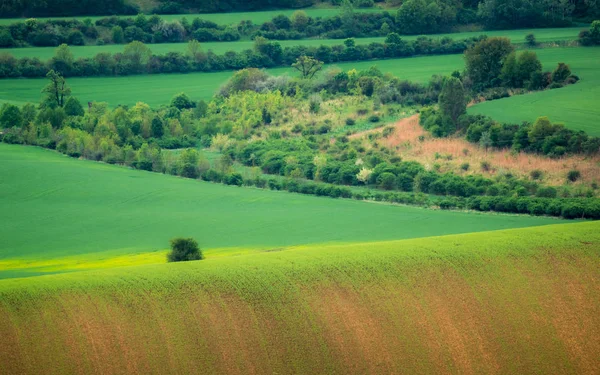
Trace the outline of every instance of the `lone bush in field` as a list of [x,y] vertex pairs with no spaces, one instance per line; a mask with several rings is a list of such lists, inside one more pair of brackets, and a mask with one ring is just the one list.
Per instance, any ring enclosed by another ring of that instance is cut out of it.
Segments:
[[168,262],[174,262],[187,261],[200,260],[204,259],[202,252],[199,248],[198,243],[192,238],[175,238],[170,241],[171,247],[171,252],[167,253],[167,258]]
[[576,182],[581,176],[581,173],[577,170],[570,170],[567,175],[567,179],[572,182]]

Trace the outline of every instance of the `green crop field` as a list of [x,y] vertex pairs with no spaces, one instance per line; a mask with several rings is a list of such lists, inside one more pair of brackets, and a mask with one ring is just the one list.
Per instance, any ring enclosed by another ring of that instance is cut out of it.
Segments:
[[584,131],[591,135],[600,135],[600,48],[596,47],[588,48],[560,48],[537,51],[546,70],[553,70],[559,61],[568,63],[573,73],[580,77],[581,81],[576,84],[563,88],[507,98],[479,104],[469,109],[470,114],[485,114],[501,122],[519,123],[523,121],[533,121],[540,116],[547,116],[555,123],[563,123],[570,128]]
[[[168,103],[176,93],[185,92],[195,100],[210,99],[218,88],[231,76],[233,72],[217,72],[211,73],[170,74],[117,77],[71,78],[68,81],[75,95],[84,103],[90,101],[107,102],[112,106],[120,104],[132,105],[139,101],[155,106]],[[549,48],[535,50],[547,69],[552,69],[560,60],[569,63],[574,73],[581,77],[582,81],[572,87],[520,97],[511,98],[510,100],[521,100],[538,95],[573,95],[572,92],[581,93],[576,100],[572,101],[575,108],[588,108],[579,111],[582,119],[594,125],[594,109],[599,100],[595,76],[599,74],[595,62],[600,58],[600,48]],[[449,74],[455,70],[464,69],[464,61],[462,55],[445,55],[345,63],[334,64],[343,69],[367,69],[372,66],[376,66],[384,72],[388,72],[404,79],[425,83],[433,74]],[[20,104],[39,101],[41,97],[40,91],[46,84],[45,79],[3,79],[0,88],[0,102],[9,102]],[[296,74],[292,68],[278,68],[269,70],[273,74]],[[562,107],[547,107],[541,102],[539,109],[550,112],[560,112]],[[474,107],[471,111],[479,111],[479,108],[503,102],[497,101]],[[582,116],[587,110],[593,113],[586,118]],[[570,127],[572,123],[567,119],[563,121]],[[519,108],[511,108],[511,113],[516,113]],[[572,126],[578,128],[583,128],[579,123]],[[589,103],[586,98],[593,104],[590,109]],[[544,114],[541,112],[532,119]],[[522,118],[516,121],[527,120]]]
[[[509,37],[515,43],[523,43],[526,35],[530,33],[534,34],[539,43],[544,42],[576,40],[581,27],[573,28],[532,29],[514,30],[488,31],[467,32],[443,34],[433,34],[428,36],[435,38],[450,37],[454,39],[462,39],[474,37],[481,35]],[[56,48],[52,47],[29,47],[27,48],[8,48],[0,49],[0,52],[6,52],[18,58],[27,57],[31,58],[35,57],[46,60],[53,56]],[[201,44],[205,51],[211,50],[219,55],[229,51],[241,51],[253,48],[253,41],[238,41],[236,42],[205,42]],[[102,46],[71,46],[70,48],[75,57],[92,57],[101,52],[117,53],[123,51],[124,45],[104,45]],[[278,41],[283,46],[301,46],[338,45],[344,42],[339,39],[307,39],[303,40],[296,40]],[[186,52],[187,44],[183,43],[165,43],[148,45],[154,54],[164,54],[168,52]],[[383,42],[386,38],[356,38],[357,44],[368,44],[374,42]],[[415,40],[418,36],[402,36],[406,40]]]
[[[253,12],[212,13],[196,14],[188,14],[160,15],[162,19],[169,21],[180,20],[185,17],[190,21],[197,17],[211,21],[221,25],[238,24],[240,21],[249,20],[256,24],[261,24],[270,20],[274,17],[281,14],[290,16],[297,10],[291,9],[284,10],[261,11]],[[319,17],[330,17],[340,14],[339,8],[307,8],[302,10],[306,12],[309,16],[314,18]],[[87,18],[93,21],[107,17],[105,16],[94,16],[92,17],[63,17],[39,18],[39,20],[58,19],[76,19],[83,20]],[[12,23],[26,20],[27,19],[9,18],[1,18],[0,25],[8,25]],[[371,8],[369,9],[363,9],[355,10],[358,12],[379,12],[383,10],[379,8]],[[123,18],[134,17],[136,16],[119,16]]]
[[[0,281],[0,369],[6,374],[132,373],[291,374],[491,373],[514,374],[595,374],[600,370],[600,223],[592,222],[398,241],[308,247],[195,262],[132,267]],[[113,220],[126,212],[113,205]],[[38,212],[28,226],[35,227],[35,218],[46,213]],[[145,223],[138,221],[135,229],[142,231]],[[72,226],[71,236],[81,229]],[[215,212],[203,211],[209,219]],[[298,225],[286,235],[297,233]],[[228,235],[238,235],[233,227]],[[438,226],[429,220],[427,227]]]
[[312,243],[388,240],[549,224],[557,221],[549,218],[441,211],[308,196],[246,188],[231,187],[69,158],[54,152],[37,148],[0,144],[0,189],[3,193],[0,197],[0,278],[24,275],[42,268],[55,272],[77,268],[79,263],[107,262],[108,267],[111,259],[118,263],[125,261],[122,256],[139,254],[132,262],[165,262],[164,252],[154,253],[167,248],[169,239],[178,236],[194,236],[211,257],[232,251],[236,253]]
[[[175,94],[183,91],[195,100],[203,99],[207,100],[211,98],[215,92],[233,73],[229,72],[216,72],[214,73],[202,73],[145,75],[118,77],[69,78],[68,82],[72,89],[74,95],[83,102],[92,101],[105,101],[112,105],[124,104],[132,105],[139,101],[155,106],[167,104]],[[445,56],[421,57],[400,59],[380,60],[334,64],[339,67],[347,70],[352,69],[364,70],[372,66],[377,66],[384,72],[389,72],[403,78],[421,82],[427,81],[434,74],[448,74],[464,65],[462,55],[449,55]],[[40,91],[46,84],[45,79],[5,79],[0,81],[0,102],[6,101],[21,104],[28,102],[39,102],[41,95]],[[293,75],[297,72],[291,68],[278,68],[269,70],[273,75],[288,74]]]

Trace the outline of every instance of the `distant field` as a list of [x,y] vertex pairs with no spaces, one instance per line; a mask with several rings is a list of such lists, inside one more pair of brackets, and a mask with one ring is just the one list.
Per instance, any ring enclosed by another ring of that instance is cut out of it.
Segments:
[[54,152],[37,148],[0,144],[0,239],[0,278],[26,275],[42,268],[46,271],[59,272],[105,261],[104,267],[128,261],[118,257],[143,254],[132,263],[157,262],[165,262],[163,252],[157,259],[154,252],[167,248],[169,239],[178,236],[194,236],[211,257],[232,250],[243,252],[314,243],[372,241],[411,238],[550,224],[558,221],[550,218],[453,212],[317,197],[208,183],[69,158]]
[[475,114],[485,114],[501,122],[519,123],[523,121],[533,121],[540,116],[548,116],[552,122],[566,124],[569,128],[586,131],[588,134],[600,136],[600,47],[591,48],[561,48],[536,51],[542,60],[545,70],[553,70],[559,61],[568,63],[573,73],[578,75],[582,79],[577,84],[558,89],[545,91],[482,103],[470,108],[469,112]]
[[[600,370],[600,223],[594,222],[400,241],[307,247],[181,264],[165,264],[0,281],[0,369],[7,374],[126,373],[297,374],[597,374]],[[365,225],[387,225],[381,216],[361,221]],[[132,213],[113,205],[113,220]],[[96,210],[90,211],[86,221],[93,236]],[[217,236],[219,225],[196,222],[197,226],[210,226],[207,232]],[[132,220],[134,230],[143,231],[148,220]],[[314,231],[326,221],[314,215]],[[239,227],[232,223],[227,234],[237,236]],[[298,232],[299,226],[291,226],[284,232],[289,236]],[[200,210],[209,223],[215,212]],[[442,225],[429,220],[422,224],[430,228]],[[72,236],[81,229],[70,222]],[[397,227],[401,231],[415,226],[411,223]],[[447,225],[458,224],[456,218],[446,220]],[[35,220],[28,225],[35,229],[40,222]],[[120,235],[106,230],[107,238]],[[176,224],[186,224],[182,214]],[[269,231],[277,237],[278,227]],[[49,193],[47,201],[57,197]]]
[[[165,74],[159,75],[143,75],[124,77],[69,78],[68,82],[72,89],[74,95],[84,102],[93,101],[105,101],[112,105],[123,104],[132,105],[140,101],[156,106],[168,103],[174,95],[180,92],[185,92],[195,100],[212,98],[215,92],[233,73],[229,72],[218,72],[214,73]],[[457,69],[461,69],[464,64],[462,55],[448,55],[371,61],[334,64],[344,69],[367,69],[372,66],[377,66],[384,72],[389,72],[403,78],[421,82],[426,81],[434,74],[448,74]],[[29,101],[38,102],[41,96],[40,91],[46,84],[45,79],[5,79],[0,81],[0,103],[6,101],[21,104]],[[293,75],[297,72],[291,68],[277,68],[268,71],[273,74],[288,74]]]
[[[222,84],[231,76],[232,72],[144,75],[121,77],[70,78],[68,81],[73,90],[73,94],[84,102],[93,101],[105,101],[112,105],[124,104],[132,105],[139,101],[145,102],[153,106],[166,105],[177,92],[185,92],[195,100],[210,99],[218,88]],[[592,114],[587,119],[582,115],[575,128],[584,128],[586,122],[593,123],[593,113],[596,106],[598,92],[594,85],[597,69],[593,63],[599,59],[600,48],[552,48],[535,50],[547,69],[552,69],[558,61],[564,61],[570,64],[574,73],[580,75],[583,81],[571,87],[534,95],[564,95],[563,91],[571,93],[581,89],[583,93],[589,92],[591,103],[585,101],[585,94],[572,103],[577,108],[586,108],[583,104],[587,105],[587,109],[582,111],[573,110],[580,114],[590,110]],[[335,64],[344,69],[367,69],[372,66],[376,66],[384,72],[388,72],[405,79],[421,82],[427,81],[434,74],[449,74],[455,70],[462,70],[464,66],[463,55],[443,55]],[[21,104],[28,102],[38,102],[41,96],[40,92],[46,83],[44,79],[6,79],[0,81],[0,102],[6,101]],[[537,113],[552,113],[564,110],[563,106],[548,108],[541,102]],[[269,70],[272,74],[296,74],[292,68],[278,68]],[[482,106],[492,105],[503,101],[484,103]],[[518,113],[519,108],[511,108],[511,112]],[[529,96],[510,98],[518,100]],[[565,122],[570,126],[570,121],[566,118]],[[471,110],[478,111],[479,105]]]
[[[270,20],[274,17],[281,14],[290,16],[297,10],[291,9],[285,10],[262,11],[252,12],[216,13],[163,15],[160,15],[162,19],[170,21],[176,20],[180,20],[185,17],[190,21],[197,17],[211,21],[221,25],[225,25],[237,23],[244,20],[250,20],[256,24],[261,24]],[[307,8],[302,10],[312,17],[331,17],[339,14],[339,8]],[[56,19],[81,19],[79,20],[89,19],[95,21],[109,16],[95,16],[91,17],[63,17],[39,18],[39,20]],[[2,18],[0,21],[0,25],[7,25],[16,22],[23,21],[26,19]],[[357,12],[382,12],[383,10],[379,8],[356,9]],[[135,16],[120,16],[121,18],[136,17]]]
[[[449,37],[456,39],[463,39],[478,36],[484,34],[490,36],[501,36],[510,38],[513,43],[523,43],[526,35],[533,33],[539,42],[546,42],[572,40],[576,40],[581,27],[573,28],[531,29],[516,30],[486,31],[427,35],[434,38]],[[0,52],[7,52],[18,58],[27,57],[37,57],[43,60],[47,60],[53,56],[56,48],[52,47],[32,47],[30,48],[8,48],[0,49]],[[201,44],[205,51],[211,50],[219,55],[229,51],[241,51],[253,48],[253,41],[239,41],[237,42],[205,42]],[[71,46],[70,48],[75,57],[91,57],[101,52],[117,53],[123,51],[124,45],[105,45],[103,46]],[[301,46],[338,45],[344,42],[339,39],[306,39],[300,40],[278,41],[283,46]],[[148,45],[154,54],[164,54],[168,52],[186,52],[187,43],[167,43],[165,44],[154,44]],[[368,44],[374,42],[383,42],[385,38],[356,38],[357,44]],[[418,36],[402,36],[406,40],[415,40]]]

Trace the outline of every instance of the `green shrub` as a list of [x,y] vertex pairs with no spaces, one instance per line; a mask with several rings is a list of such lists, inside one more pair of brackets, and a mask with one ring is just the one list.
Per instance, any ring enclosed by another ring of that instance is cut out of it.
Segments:
[[542,187],[537,190],[536,195],[537,197],[552,198],[556,198],[557,196],[557,191],[555,188],[551,187]]
[[372,123],[378,123],[380,121],[380,117],[377,115],[372,115],[369,117],[369,121]]
[[174,262],[187,261],[200,260],[204,259],[203,255],[199,247],[197,242],[192,238],[175,238],[170,241],[171,248],[171,252],[167,253],[167,258],[168,262]]
[[567,177],[568,181],[575,182],[581,177],[581,173],[577,170],[571,170],[567,173]]
[[543,172],[540,170],[539,170],[535,169],[537,170],[532,170],[530,173],[530,177],[534,180],[541,180],[543,177]]
[[470,167],[470,164],[465,162],[461,164],[460,168],[465,171],[468,171]]
[[356,121],[352,118],[347,118],[345,121],[345,122],[347,126],[351,126],[355,125]]

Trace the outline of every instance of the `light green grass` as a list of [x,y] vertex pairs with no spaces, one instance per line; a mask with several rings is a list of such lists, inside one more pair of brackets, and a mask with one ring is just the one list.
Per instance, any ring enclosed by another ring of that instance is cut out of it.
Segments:
[[[197,17],[211,21],[221,25],[238,24],[240,21],[249,20],[256,24],[261,24],[270,20],[274,17],[281,14],[290,16],[297,10],[291,9],[285,10],[276,10],[268,11],[246,12],[190,14],[160,15],[162,19],[169,21],[180,20],[184,17],[190,21]],[[334,16],[339,14],[339,8],[308,8],[302,10],[306,12],[309,16],[314,18],[319,17],[325,18]],[[76,19],[83,20],[88,18],[95,22],[97,20],[107,16],[93,16],[91,17],[61,17],[39,18],[39,20],[58,19]],[[0,25],[8,25],[12,23],[25,21],[27,19],[9,18],[4,18],[0,20]],[[381,12],[382,10],[378,8],[365,9],[355,10],[358,12]],[[134,17],[136,16],[119,16],[122,18]]]
[[[439,34],[427,35],[434,38],[449,37],[456,40],[474,37],[481,35],[509,37],[513,43],[523,43],[526,35],[534,32],[539,43],[557,41],[576,40],[579,32],[582,28],[576,27],[574,28],[530,29],[517,30],[485,31]],[[56,48],[52,47],[29,47],[27,48],[8,48],[0,49],[0,52],[6,52],[18,58],[27,57],[31,58],[36,57],[46,61],[54,55]],[[201,44],[205,51],[211,50],[219,55],[229,51],[234,51],[238,52],[253,48],[253,41],[238,41],[234,42],[205,42]],[[101,52],[117,53],[123,51],[124,45],[105,45],[103,46],[71,46],[70,48],[75,57],[92,57]],[[343,40],[337,39],[305,39],[301,40],[278,41],[283,46],[313,46],[326,45],[330,46],[343,44]],[[150,44],[150,48],[154,54],[164,54],[168,52],[186,52],[187,43],[166,43],[164,44]],[[374,42],[382,43],[385,39],[383,36],[378,38],[356,38],[357,44],[368,44]],[[415,40],[418,36],[402,36],[406,40]]]
[[552,71],[561,62],[567,63],[574,74],[578,75],[582,79],[577,84],[558,89],[549,90],[482,103],[470,108],[469,112],[475,114],[485,114],[500,122],[518,123],[525,121],[533,122],[540,116],[548,116],[552,122],[563,123],[571,129],[582,130],[591,135],[600,136],[600,47],[590,47],[588,48],[561,48],[540,50],[536,51],[541,59],[545,70]]
[[38,262],[79,255],[98,253],[98,261],[125,255],[153,252],[167,248],[169,239],[178,236],[193,236],[210,253],[211,249],[233,248],[237,254],[243,248],[254,250],[313,243],[388,240],[549,224],[557,221],[549,218],[440,211],[310,196],[220,185],[69,158],[54,152],[37,148],[0,144],[0,223],[0,270],[13,270],[18,262],[33,261],[30,271],[42,265]]
[[598,335],[600,328],[600,223],[594,222],[399,241],[304,247],[283,251],[176,264],[155,265],[0,281],[0,368],[9,374],[128,373],[292,374],[493,373],[512,374],[595,373],[600,364]]

